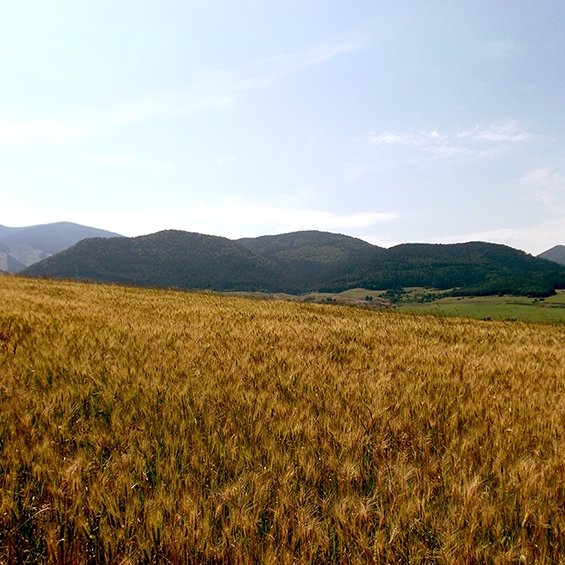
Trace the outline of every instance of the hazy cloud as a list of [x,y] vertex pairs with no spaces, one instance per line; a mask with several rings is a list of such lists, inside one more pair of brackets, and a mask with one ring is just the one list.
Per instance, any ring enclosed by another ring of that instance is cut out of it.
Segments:
[[501,121],[484,128],[478,125],[474,129],[459,132],[455,137],[457,139],[466,139],[477,142],[481,141],[496,142],[513,142],[522,141],[530,138],[530,135],[520,128],[515,120]]
[[369,135],[369,141],[373,143],[391,145],[409,146],[421,150],[429,150],[447,146],[449,142],[449,134],[434,131],[428,132],[422,131],[417,134],[409,134],[387,133],[379,135],[375,135],[371,132]]
[[160,92],[111,108],[95,111],[89,110],[80,115],[72,115],[55,119],[48,118],[39,120],[11,119],[0,116],[0,143],[31,144],[57,144],[105,135],[116,128],[129,123],[186,115],[211,109],[225,109],[233,103],[237,96],[248,91],[267,87],[276,81],[301,69],[324,63],[341,54],[361,48],[361,40],[353,38],[336,43],[319,45],[300,53],[275,57],[236,67],[208,70],[200,73],[193,82],[180,89]]
[[371,226],[384,221],[395,219],[398,215],[391,213],[372,213],[368,212],[348,214],[341,214],[317,210],[293,209],[247,203],[237,198],[230,198],[220,205],[212,205],[205,203],[201,203],[184,211],[191,219],[191,223],[199,223],[201,218],[213,218],[213,225],[208,224],[209,233],[215,233],[213,226],[222,226],[233,233],[246,232],[258,232],[262,235],[261,227],[269,226],[270,230],[278,233],[295,231],[307,229],[333,230],[361,228]]
[[[80,223],[114,231],[118,230],[123,235],[130,236],[151,233],[165,229],[176,229],[234,238],[264,235],[270,233],[283,233],[307,229],[334,231],[349,230],[368,227],[400,217],[399,215],[390,213],[366,213],[338,214],[325,211],[283,208],[247,203],[241,197],[228,197],[222,203],[214,205],[202,202],[194,206],[182,209],[182,214],[163,213],[158,210],[148,213],[139,212],[73,213],[74,221]],[[13,219],[12,225],[27,225],[34,223],[65,220],[64,214],[46,215],[42,213],[35,218],[27,209],[15,209],[7,210],[9,216]]]
[[368,138],[370,143],[379,145],[398,146],[406,146],[423,152],[427,152],[437,159],[445,158],[457,154],[463,154],[479,156],[486,156],[498,151],[505,145],[530,139],[530,135],[518,126],[517,122],[513,120],[495,122],[486,127],[479,125],[470,130],[464,130],[454,134],[434,130],[430,132],[422,131],[416,134],[410,133],[390,133],[376,134],[370,131]]
[[186,94],[190,97],[200,98],[207,104],[212,101],[222,100],[225,105],[230,104],[236,95],[252,90],[268,87],[275,82],[299,70],[324,63],[342,54],[362,48],[363,40],[354,37],[340,42],[319,45],[300,53],[279,56],[257,61],[236,67],[220,69],[209,69],[200,73],[195,84],[188,87]]
[[565,169],[562,167],[542,167],[530,170],[523,176],[522,185],[531,198],[561,210],[565,210]]

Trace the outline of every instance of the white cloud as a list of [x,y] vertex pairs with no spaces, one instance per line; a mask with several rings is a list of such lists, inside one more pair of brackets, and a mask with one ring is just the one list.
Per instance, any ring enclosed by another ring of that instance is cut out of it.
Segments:
[[379,135],[375,135],[371,131],[369,137],[369,141],[373,143],[395,145],[406,145],[421,149],[425,149],[431,146],[441,145],[449,139],[449,135],[445,133],[440,133],[434,130],[434,131],[428,133],[423,131],[417,134],[395,134],[387,133]]
[[387,133],[379,135],[375,135],[371,132],[368,139],[372,143],[396,146],[403,146],[410,147],[419,151],[427,152],[437,159],[448,157],[455,153],[461,152],[460,148],[454,146],[449,143],[449,135],[446,133],[442,133],[434,130],[430,132],[421,131],[417,134],[394,134]]
[[163,211],[140,208],[136,211],[126,212],[89,212],[75,211],[31,210],[26,207],[15,207],[2,209],[4,221],[0,218],[1,225],[19,226],[67,220],[117,232],[127,236],[143,235],[166,229],[178,229],[233,238],[290,232],[302,230],[343,231],[357,230],[399,218],[399,215],[392,213],[368,212],[342,214],[319,210],[296,209],[248,203],[241,196],[226,197],[223,202],[216,204],[201,202],[186,208],[178,206],[173,210]]
[[515,120],[509,120],[496,122],[486,127],[479,125],[469,130],[464,130],[454,134],[433,130],[429,132],[423,131],[416,133],[388,133],[376,134],[372,131],[368,135],[368,139],[371,144],[390,146],[402,146],[428,153],[434,159],[443,159],[458,154],[462,154],[480,157],[484,157],[495,154],[506,148],[511,144],[529,139],[530,135],[520,128]]
[[241,237],[245,235],[263,235],[267,233],[282,233],[308,229],[325,230],[342,230],[362,228],[370,226],[397,218],[397,214],[389,213],[363,213],[339,214],[327,211],[283,208],[247,203],[239,199],[231,198],[219,205],[213,205],[202,203],[184,210],[186,221],[187,229],[223,235],[229,237]]
[[458,133],[455,137],[457,139],[468,139],[475,142],[485,141],[490,142],[519,142],[530,138],[530,135],[520,128],[515,120],[498,121],[485,128],[478,125],[472,130],[463,131]]

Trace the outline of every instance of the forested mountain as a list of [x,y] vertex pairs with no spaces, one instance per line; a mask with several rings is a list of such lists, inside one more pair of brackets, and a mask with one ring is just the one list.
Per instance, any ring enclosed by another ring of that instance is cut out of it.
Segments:
[[552,248],[538,255],[538,257],[556,262],[560,264],[565,265],[565,245],[557,245]]
[[22,227],[12,227],[0,226],[0,269],[10,272],[19,272],[27,266],[70,247],[82,239],[90,237],[120,237],[119,234],[99,229],[68,222],[55,223]]
[[242,290],[251,291],[269,289],[281,284],[281,276],[268,261],[230,240],[225,238],[173,230],[167,230],[153,234],[131,238],[104,239],[100,238],[87,239],[64,251],[27,268],[23,274],[84,279],[147,286],[225,290]]
[[316,231],[301,231],[278,235],[238,239],[236,242],[272,262],[293,281],[295,291],[308,291],[328,281],[339,277],[357,265],[363,264],[371,260],[385,250],[362,240],[345,235]]
[[357,287],[381,290],[415,286],[451,289],[460,294],[522,294],[534,296],[546,296],[565,286],[565,267],[506,246],[480,242],[444,245],[434,244],[404,244],[386,250],[348,236],[311,231],[231,241],[225,238],[171,230],[134,238],[87,239],[66,250],[25,269],[23,274],[86,279],[131,284],[182,288],[302,293],[319,290],[335,292]]
[[441,289],[462,288],[464,293],[485,294],[505,293],[542,295],[563,284],[565,270],[552,262],[537,258],[518,250],[503,245],[481,242],[470,242],[458,244],[404,244],[393,247],[378,255],[371,261],[364,264],[360,264],[346,275],[335,279],[325,285],[325,289],[334,291],[357,287],[372,289],[418,286],[425,286]]

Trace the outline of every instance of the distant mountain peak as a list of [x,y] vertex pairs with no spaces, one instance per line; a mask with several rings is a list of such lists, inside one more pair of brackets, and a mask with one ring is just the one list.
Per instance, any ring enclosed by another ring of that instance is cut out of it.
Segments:
[[103,237],[108,238],[121,237],[118,233],[64,221],[59,222],[21,227],[14,227],[0,226],[0,269],[9,272],[17,272],[34,263],[70,247],[83,239],[91,237]]
[[565,245],[557,245],[547,250],[542,253],[540,253],[537,257],[553,261],[560,264],[565,265]]

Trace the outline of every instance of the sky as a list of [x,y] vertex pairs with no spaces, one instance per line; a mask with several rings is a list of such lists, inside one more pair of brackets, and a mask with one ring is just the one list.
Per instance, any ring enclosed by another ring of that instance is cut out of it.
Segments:
[[65,220],[134,236],[171,228],[235,238],[313,229],[351,235],[384,247],[407,242],[447,243],[479,240],[505,244],[536,254],[565,241],[565,3],[561,0],[446,0],[307,0],[49,0],[0,1],[0,224],[17,227]]

